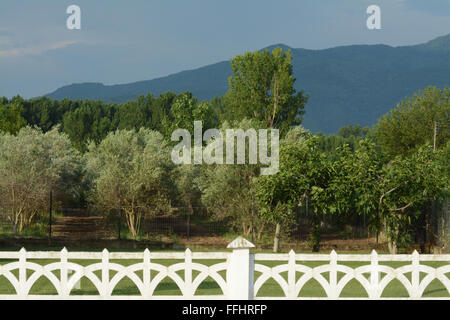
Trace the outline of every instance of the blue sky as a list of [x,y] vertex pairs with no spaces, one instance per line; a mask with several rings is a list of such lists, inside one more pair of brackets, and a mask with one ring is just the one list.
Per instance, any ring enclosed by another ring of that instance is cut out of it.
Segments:
[[[48,93],[61,86],[77,82],[102,82],[106,84],[123,83],[150,79],[228,59],[249,50],[254,51],[273,44],[283,43],[296,48],[320,49],[343,45],[381,43],[396,46],[423,43],[436,37],[450,33],[450,0],[232,0],[77,0],[1,0],[0,5],[0,95],[9,97],[19,94],[27,98]],[[72,4],[80,5],[82,13],[82,30],[68,30],[66,26],[66,8]],[[367,30],[366,25],[366,7],[374,3],[381,7],[382,30]]]

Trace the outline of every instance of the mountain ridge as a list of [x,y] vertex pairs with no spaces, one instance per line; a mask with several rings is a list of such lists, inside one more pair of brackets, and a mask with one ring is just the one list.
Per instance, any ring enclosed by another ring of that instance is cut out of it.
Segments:
[[[295,88],[311,95],[306,108],[304,126],[314,132],[334,133],[339,127],[350,124],[373,125],[380,116],[394,107],[402,99],[429,85],[440,87],[448,85],[450,77],[450,34],[430,40],[425,43],[407,46],[391,46],[383,44],[365,45],[347,45],[324,49],[311,49],[293,48],[281,43],[262,48],[270,50],[278,46],[291,50],[293,57],[293,72],[296,79]],[[229,60],[216,63],[167,75],[168,76],[122,84],[105,85],[97,82],[78,83],[62,87],[44,96],[56,99],[68,98],[73,99],[89,99],[120,103],[148,94],[158,95],[167,91],[179,92],[190,91],[201,100],[209,100],[215,96],[224,94],[228,88],[228,78],[231,74]]]

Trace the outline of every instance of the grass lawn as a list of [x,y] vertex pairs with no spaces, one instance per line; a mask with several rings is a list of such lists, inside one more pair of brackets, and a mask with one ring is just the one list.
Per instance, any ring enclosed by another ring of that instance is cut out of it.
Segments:
[[[257,296],[276,297],[280,297],[284,296],[281,288],[274,279],[270,278],[260,289]],[[304,285],[299,295],[301,297],[326,297],[325,293],[317,281],[313,279]],[[29,294],[49,295],[57,293],[50,281],[42,277],[35,282]],[[132,281],[128,278],[123,278],[115,288],[113,295],[139,295],[139,291]],[[168,278],[164,278],[155,290],[155,295],[181,295],[181,292],[173,281]],[[347,285],[341,293],[341,297],[367,297],[365,291],[358,281],[353,278]],[[195,295],[218,295],[222,294],[220,288],[213,279],[208,277],[200,285]],[[441,282],[435,279],[425,290],[423,297],[449,297],[449,294]],[[396,278],[386,288],[383,293],[382,297],[408,297],[407,291]],[[88,278],[81,278],[81,289],[76,289],[72,290],[72,295],[95,295],[99,293]],[[4,276],[0,276],[0,295],[5,294],[16,294],[13,288]],[[152,262],[168,266],[183,260],[152,260]],[[110,260],[113,262],[128,265],[141,262],[141,260]],[[82,265],[86,265],[101,262],[96,260],[69,260]],[[222,260],[195,260],[193,261],[206,265],[210,265],[222,262]],[[366,264],[365,262],[338,262],[353,268]],[[420,262],[433,267],[438,267],[443,265],[450,264],[450,262]],[[257,261],[260,263],[272,267],[286,262],[274,261]],[[385,264],[396,268],[409,263],[397,262],[386,262]],[[302,264],[312,267],[318,266],[327,262],[302,262]],[[43,265],[57,261],[40,259],[32,261]],[[0,265],[11,262],[11,260],[0,260]],[[193,275],[193,280],[200,273],[194,270]],[[177,272],[181,278],[184,278],[184,271]],[[287,281],[287,271],[281,274]],[[329,274],[323,272],[323,276],[328,280]],[[151,277],[155,277],[157,272],[152,270]],[[110,270],[110,278],[114,276],[115,272]],[[338,282],[344,274],[338,273]],[[255,281],[260,274],[259,272],[255,272]],[[101,271],[97,271],[96,274],[101,279]],[[135,273],[142,279],[142,272]],[[18,277],[18,270],[14,270],[14,275]],[[28,270],[28,277],[32,274],[33,270]],[[225,271],[221,271],[221,276],[225,278]],[[405,276],[410,280],[411,274],[409,273]],[[60,273],[56,270],[55,274],[58,278]],[[302,275],[297,272],[297,279]],[[421,280],[426,274],[421,274]]]

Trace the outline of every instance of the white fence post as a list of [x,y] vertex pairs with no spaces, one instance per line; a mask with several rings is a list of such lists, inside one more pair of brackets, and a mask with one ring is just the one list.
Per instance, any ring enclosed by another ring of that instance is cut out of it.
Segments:
[[419,254],[415,249],[412,255],[412,271],[411,275],[412,293],[412,298],[416,299],[420,298],[419,287],[420,282],[419,259]]
[[339,295],[337,291],[337,254],[335,250],[332,250],[330,254],[330,267],[331,265],[330,274],[330,287],[329,298],[336,299],[337,299]]
[[109,274],[109,251],[105,248],[102,253],[102,272],[101,289],[99,293],[102,297],[109,297],[111,293],[109,291],[109,281],[110,283]]
[[26,252],[25,248],[21,247],[23,248],[19,251],[19,275],[18,294],[20,298],[25,298],[27,294],[26,285],[27,276],[26,271]]
[[192,299],[193,295],[194,295],[192,283],[192,253],[191,251],[188,247],[185,252],[185,283],[184,298],[187,299]]
[[227,287],[227,298],[231,300],[254,300],[254,254],[250,253],[249,249],[256,247],[252,243],[242,237],[238,237],[227,246],[228,249],[234,249],[229,257],[226,275]]
[[150,265],[151,261],[150,256],[150,252],[147,247],[144,252],[143,265],[143,294],[146,299],[150,298],[151,296],[149,288],[151,283],[151,276]]
[[296,268],[295,270],[296,263],[295,252],[291,249],[289,253],[288,268],[288,299],[295,299],[296,297],[295,287],[296,283]]
[[68,284],[68,268],[67,270],[68,254],[67,250],[65,247],[61,250],[60,257],[61,266],[60,271],[61,291],[64,298],[68,296],[70,292],[69,293]]
[[380,274],[379,269],[378,260],[378,256],[377,252],[373,249],[371,255],[371,260],[370,258],[371,263],[370,274],[370,289],[368,293],[369,298],[375,299],[379,298],[381,293],[379,289]]

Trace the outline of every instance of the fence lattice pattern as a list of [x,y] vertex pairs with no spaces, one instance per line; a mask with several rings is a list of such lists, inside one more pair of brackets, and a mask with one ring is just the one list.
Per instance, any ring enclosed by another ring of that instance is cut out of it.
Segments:
[[[248,292],[248,299],[274,299],[274,297],[261,296],[258,294],[261,288],[269,279],[273,279],[282,289],[284,295],[276,299],[304,299],[298,295],[305,284],[314,279],[318,282],[325,292],[328,299],[338,299],[346,285],[353,279],[359,282],[366,292],[369,299],[381,299],[383,291],[390,282],[397,279],[407,291],[410,299],[420,299],[428,285],[436,278],[446,289],[449,295],[442,299],[450,299],[450,255],[420,255],[416,252],[410,255],[379,255],[374,251],[368,255],[338,254],[333,251],[329,254],[297,254],[292,251],[288,254],[251,254],[248,248],[233,248],[233,252],[192,252],[188,249],[184,252],[151,252],[147,249],[142,253],[108,252],[105,248],[104,252],[68,252],[65,248],[60,252],[27,252],[24,248],[18,252],[0,252],[0,278],[5,277],[15,290],[15,294],[0,295],[0,299],[168,299],[242,299],[242,293]],[[56,289],[57,295],[31,295],[30,290],[40,277],[46,277]],[[98,291],[98,295],[80,296],[72,295],[72,291],[82,277],[88,278]],[[130,279],[138,289],[140,294],[133,296],[114,296],[113,292],[119,282],[126,278]],[[155,289],[166,278],[171,279],[181,291],[181,295],[163,296],[155,295]],[[213,279],[220,289],[220,293],[215,295],[196,295],[197,290],[203,281],[208,278]],[[181,261],[168,266],[155,262],[161,259],[173,259]],[[405,265],[396,268],[382,264],[384,262],[401,262]],[[346,262],[366,262],[361,266],[352,268],[344,264]],[[93,264],[83,265],[72,261],[77,259],[92,260]],[[140,260],[130,265],[116,263],[115,260]],[[444,262],[444,266],[432,267],[421,262]],[[323,263],[315,267],[306,266],[307,261],[314,261]],[[271,267],[263,261],[275,262],[279,265]],[[196,262],[211,260],[212,266]],[[43,259],[56,261],[48,263],[38,261]]]

